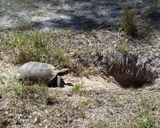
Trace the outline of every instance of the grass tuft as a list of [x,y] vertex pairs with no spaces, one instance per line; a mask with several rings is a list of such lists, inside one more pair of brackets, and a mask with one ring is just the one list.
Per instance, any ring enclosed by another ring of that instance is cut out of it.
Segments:
[[119,52],[123,54],[127,53],[129,50],[129,45],[125,42],[120,42],[117,47],[118,52]]
[[125,9],[124,10],[122,18],[122,27],[125,33],[130,36],[135,37],[139,36],[138,35],[138,33],[135,21],[136,15],[135,11],[127,8]]
[[14,86],[12,87],[13,93],[16,99],[24,100],[28,100],[33,103],[40,103],[45,104],[47,103],[48,95],[48,89],[44,84],[40,83],[36,85],[33,85],[31,86],[21,81],[16,80],[18,81],[12,85]]
[[83,84],[84,83],[79,83],[81,84],[74,85],[73,89],[72,87],[72,92],[75,94],[81,94],[85,92],[85,88]]

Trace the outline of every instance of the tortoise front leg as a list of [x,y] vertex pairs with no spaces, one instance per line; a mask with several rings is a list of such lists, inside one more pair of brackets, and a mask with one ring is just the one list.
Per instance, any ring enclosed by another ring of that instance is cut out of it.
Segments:
[[64,87],[65,83],[63,79],[59,76],[57,76],[57,86],[60,87]]
[[57,87],[57,75],[54,75],[48,82],[47,86],[50,87]]

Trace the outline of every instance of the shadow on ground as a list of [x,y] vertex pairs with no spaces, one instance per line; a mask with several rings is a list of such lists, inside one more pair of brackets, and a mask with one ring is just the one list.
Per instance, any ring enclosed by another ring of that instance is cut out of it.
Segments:
[[[7,0],[4,5],[3,7],[3,2],[1,2],[0,17],[0,30],[9,29],[25,29],[29,28],[44,29],[46,30],[54,28],[70,28],[76,30],[90,30],[98,28],[103,28],[111,26],[116,26],[120,24],[122,12],[123,12],[123,8],[126,3],[121,0],[103,0],[99,1],[95,0],[60,0],[62,1],[56,0],[42,0],[28,1],[24,0],[20,1],[14,0]],[[146,5],[144,1],[141,3],[137,4],[137,8],[140,12],[145,9]],[[128,2],[129,6],[134,4],[130,2]],[[154,19],[151,17],[147,17],[152,19]],[[160,15],[156,16],[157,17]]]

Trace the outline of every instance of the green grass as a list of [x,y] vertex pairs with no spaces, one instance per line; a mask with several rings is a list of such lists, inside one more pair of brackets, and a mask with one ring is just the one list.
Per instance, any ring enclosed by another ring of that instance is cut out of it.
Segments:
[[160,124],[160,121],[155,118],[152,113],[152,107],[154,107],[150,104],[149,100],[144,97],[141,97],[141,102],[139,110],[139,117],[137,117],[137,119],[134,123],[133,128],[159,128]]
[[15,98],[19,100],[28,100],[33,103],[38,103],[47,104],[48,96],[49,98],[48,94],[48,90],[47,86],[46,86],[42,83],[41,83],[34,85],[30,85],[21,81],[18,81],[18,80],[14,82],[12,87],[12,91]]
[[54,52],[56,64],[57,67],[68,67],[72,64],[71,63],[69,59],[69,55],[64,51],[63,50],[63,49],[59,47],[55,47],[54,50]]
[[92,100],[91,99],[87,99],[85,100],[81,100],[80,103],[81,106],[87,106],[91,104],[92,102]]
[[123,54],[127,53],[129,50],[129,45],[125,42],[120,42],[117,46],[117,51]]
[[136,19],[136,15],[134,11],[134,10],[129,9],[125,8],[123,13],[122,20],[122,27],[125,33],[128,35],[133,37],[137,37],[138,35],[137,27],[136,24],[135,19],[136,21],[135,17]]
[[69,37],[69,31],[65,31],[61,33],[56,33],[54,34],[41,32],[33,30],[30,30],[26,31],[22,31],[16,32],[13,34],[8,33],[4,40],[4,46],[3,51],[5,51],[6,55],[10,57],[9,61],[10,61],[15,64],[23,64],[30,61],[35,61],[49,63],[53,65],[58,68],[69,68],[73,74],[78,76],[78,75],[82,74],[83,71],[87,71],[86,70],[85,66],[80,63],[77,63],[77,61],[74,61],[74,58],[80,58],[80,52],[79,54],[77,50],[74,50],[77,52],[73,54],[75,55],[71,55],[69,51],[68,51],[61,45],[57,44],[58,41],[59,43],[60,38],[66,38],[66,41]]
[[84,83],[80,83],[76,85],[74,85],[73,89],[72,87],[72,92],[75,94],[81,94],[85,92],[85,88],[83,84]]
[[79,117],[83,119],[83,121],[86,117],[86,113],[82,111],[79,112]]
[[11,54],[13,63],[17,64],[21,64],[30,61],[35,61],[48,62],[50,61],[49,58],[51,50],[51,48],[47,46],[49,42],[51,37],[48,35],[41,32],[35,31],[22,31],[24,32],[19,32],[14,35],[8,37],[5,42],[7,48],[12,51],[14,50],[14,53]]
[[8,36],[5,40],[5,48],[8,50],[12,59],[11,61],[15,64],[22,64],[30,61],[34,61],[50,63],[58,67],[69,67],[70,65],[69,57],[66,51],[65,51],[59,46],[57,46],[53,43],[62,35],[60,34],[55,34],[47,33],[36,31],[28,30],[30,31],[22,31],[18,32],[13,35],[8,35]]

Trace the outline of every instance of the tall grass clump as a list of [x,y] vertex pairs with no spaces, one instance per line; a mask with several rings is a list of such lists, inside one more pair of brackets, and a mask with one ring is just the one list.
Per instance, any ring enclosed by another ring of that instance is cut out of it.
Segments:
[[137,37],[138,33],[135,20],[136,19],[136,15],[135,11],[131,9],[125,8],[123,13],[122,20],[122,27],[125,33],[128,35],[133,37]]

